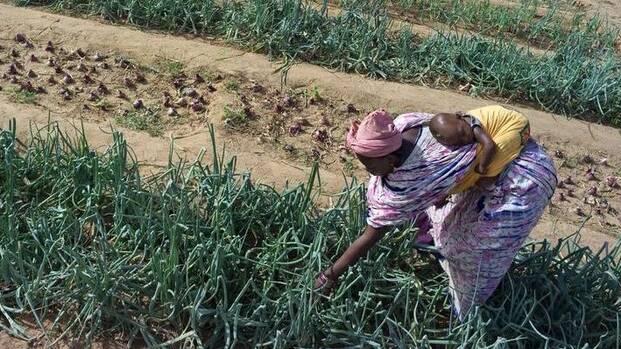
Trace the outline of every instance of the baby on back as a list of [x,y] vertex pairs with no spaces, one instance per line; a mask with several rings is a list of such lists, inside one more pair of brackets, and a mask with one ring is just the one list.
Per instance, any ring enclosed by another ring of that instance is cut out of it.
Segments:
[[530,136],[530,129],[529,120],[521,113],[499,106],[490,106],[463,113],[441,113],[434,116],[429,123],[429,130],[436,140],[446,146],[463,146],[468,144],[477,143],[477,153],[475,164],[464,180],[459,183],[452,193],[457,193],[468,189],[477,184],[480,179],[497,177],[520,153]]

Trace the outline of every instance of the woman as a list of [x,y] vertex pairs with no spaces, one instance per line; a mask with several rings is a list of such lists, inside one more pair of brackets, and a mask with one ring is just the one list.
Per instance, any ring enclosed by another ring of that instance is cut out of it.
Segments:
[[481,181],[475,186],[451,197],[451,202],[440,208],[433,207],[452,193],[471,173],[477,162],[477,149],[475,144],[453,147],[443,145],[435,139],[427,126],[433,115],[422,113],[412,113],[399,116],[393,121],[386,111],[379,110],[370,114],[360,123],[354,123],[348,135],[347,144],[372,176],[369,182],[367,196],[368,211],[367,226],[362,234],[333,265],[319,275],[315,282],[315,288],[331,287],[341,274],[379,241],[386,231],[393,226],[415,220],[422,226],[431,218],[430,234],[442,256],[441,265],[449,277],[454,309],[460,318],[464,317],[472,306],[484,303],[491,295],[509,268],[513,258],[549,203],[557,183],[556,172],[552,161],[533,139],[529,139],[517,157],[509,163],[498,177]]

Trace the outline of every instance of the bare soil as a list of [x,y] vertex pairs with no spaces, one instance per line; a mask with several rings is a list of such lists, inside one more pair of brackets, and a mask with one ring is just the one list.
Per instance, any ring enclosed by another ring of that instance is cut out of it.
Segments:
[[[328,204],[331,195],[338,193],[352,173],[363,180],[366,175],[350,155],[343,152],[341,145],[350,120],[382,106],[396,114],[411,111],[433,112],[467,110],[504,101],[477,99],[456,91],[438,90],[417,86],[368,79],[361,76],[334,72],[308,64],[295,65],[288,74],[288,87],[282,88],[277,63],[271,62],[264,56],[230,48],[220,42],[143,31],[0,4],[0,75],[7,72],[12,60],[10,49],[15,48],[20,56],[14,58],[24,65],[17,76],[19,82],[30,81],[33,87],[43,86],[48,91],[24,102],[19,85],[0,79],[0,124],[4,128],[11,119],[16,118],[19,138],[28,138],[30,125],[41,128],[52,119],[68,130],[81,124],[91,145],[100,150],[111,142],[110,126],[120,129],[147,172],[167,165],[171,139],[179,157],[191,160],[210,147],[208,125],[214,124],[218,145],[237,157],[239,169],[251,171],[256,181],[281,187],[306,182],[312,160],[319,160],[321,164],[322,204]],[[620,228],[621,190],[607,187],[606,177],[621,176],[621,135],[617,129],[566,118],[521,106],[512,105],[530,117],[534,135],[555,158],[561,179],[572,178],[575,183],[559,189],[550,208],[532,234],[533,238],[555,239],[575,233],[583,224],[582,242],[596,248],[618,239]],[[41,342],[28,344],[14,339],[2,331],[0,335],[0,348],[39,347]],[[185,96],[193,88],[205,109],[195,111],[176,102],[183,97],[191,103],[193,98]],[[45,64],[50,56],[77,81],[67,84],[62,82],[63,76]],[[16,33],[23,33],[36,45],[33,49],[25,49],[13,41]],[[164,105],[164,93],[168,93],[179,115],[170,118]],[[78,71],[80,59],[71,54],[79,48],[86,53],[86,73]],[[612,15],[621,15],[621,5],[605,4]],[[50,39],[58,50],[55,54],[43,50]],[[110,94],[98,93],[97,88],[101,82],[109,88]],[[142,98],[145,107],[135,110],[132,102]],[[60,93],[61,88],[69,89],[71,98],[65,99]],[[593,185],[597,188],[597,195],[585,195]],[[58,79],[57,84],[50,85],[47,80],[51,75]],[[35,54],[41,63],[29,62],[30,54]],[[96,52],[107,57],[102,61],[94,61]],[[117,89],[127,95],[127,99],[116,98]],[[145,76],[145,83],[136,82],[137,73]],[[585,177],[590,167],[595,174],[595,179]],[[136,85],[128,87],[123,78],[130,78]],[[27,70],[33,70],[38,77],[27,78]],[[93,79],[93,83],[84,83],[85,73]],[[183,78],[182,87],[176,88],[174,81]],[[98,94],[97,99],[89,100],[92,90]],[[196,82],[197,73],[207,81]],[[208,150],[205,162],[212,156]],[[562,192],[567,201],[559,199]],[[606,158],[608,165],[599,163]]]

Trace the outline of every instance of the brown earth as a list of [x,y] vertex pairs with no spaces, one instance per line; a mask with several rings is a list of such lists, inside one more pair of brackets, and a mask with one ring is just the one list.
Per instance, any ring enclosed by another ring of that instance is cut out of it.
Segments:
[[[207,95],[207,112],[195,113],[183,109],[179,118],[174,120],[164,119],[164,137],[158,137],[120,127],[139,160],[154,169],[167,164],[170,140],[174,139],[175,150],[179,156],[192,160],[209,144],[207,124],[215,124],[218,143],[226,145],[227,153],[237,155],[239,168],[252,171],[256,180],[281,187],[306,181],[310,168],[305,156],[293,155],[282,148],[290,143],[303,154],[311,154],[317,147],[322,161],[321,178],[323,192],[327,195],[337,193],[344,183],[342,172],[350,169],[360,176],[362,172],[347,157],[343,163],[337,150],[349,118],[382,106],[396,113],[411,111],[431,112],[465,110],[500,102],[473,98],[457,92],[436,90],[423,87],[368,79],[361,76],[334,72],[313,65],[301,64],[294,66],[289,73],[287,95],[294,95],[297,105],[282,112],[275,112],[268,107],[277,104],[284,97],[277,94],[281,81],[277,65],[261,55],[240,51],[215,42],[142,31],[0,4],[0,46],[11,47],[15,33],[22,31],[40,45],[50,40],[68,49],[82,48],[89,52],[105,52],[113,56],[127,56],[148,73],[149,86],[130,91],[130,98],[145,96],[145,104],[156,104],[162,91],[167,89],[166,78],[157,78],[158,70],[149,72],[149,67],[159,67],[166,58],[182,62],[186,72],[209,72],[223,75],[223,81],[214,82],[217,92]],[[609,175],[620,175],[621,154],[616,152],[621,146],[620,130],[562,117],[521,106],[513,106],[529,116],[535,136],[553,153],[562,152],[565,160],[557,159],[562,179],[571,176],[579,183],[575,190],[577,198],[569,198],[570,202],[559,202],[558,197],[533,233],[532,237],[555,239],[575,232],[584,219],[572,211],[578,204],[589,212],[591,206],[580,202],[583,192],[593,184],[583,179],[587,165],[581,163],[582,156],[589,153],[597,160],[607,157],[610,166],[594,165],[600,180]],[[17,119],[19,138],[27,139],[29,123],[44,126],[49,119],[58,121],[66,130],[82,120],[87,138],[93,147],[101,149],[112,142],[108,128],[118,120],[117,111],[132,108],[128,101],[123,102],[111,99],[109,112],[100,111],[93,103],[87,112],[83,108],[85,93],[70,102],[62,102],[54,87],[34,105],[15,103],[7,89],[8,83],[0,81],[4,91],[0,93],[0,125],[5,126],[11,118]],[[619,234],[619,218],[617,214],[605,212],[601,217],[596,215],[585,224],[582,242],[597,248],[605,242],[613,242]],[[242,95],[249,99],[248,105],[259,115],[240,128],[232,128],[223,122],[224,106],[240,103]],[[320,120],[326,116],[333,126],[328,127],[330,144],[326,145],[312,139],[312,130],[321,128]],[[300,118],[306,118],[310,125],[304,127],[306,132],[294,137],[288,134],[288,126]],[[604,184],[597,182],[612,207],[619,209],[621,205],[619,191],[604,192]],[[27,347],[24,342],[14,343],[3,330],[0,334],[0,348]],[[113,86],[123,88],[119,81],[124,74],[106,74],[97,77]],[[303,95],[312,96],[315,87],[324,102],[307,105]],[[263,96],[252,93],[252,79],[268,89]],[[226,80],[235,79],[240,83],[239,91],[226,91]],[[345,109],[348,102],[356,106],[360,113],[348,114]],[[273,140],[264,130],[280,133]],[[269,129],[277,122],[280,131]],[[45,74],[52,74],[47,68],[39,68]],[[5,58],[4,52],[0,51],[0,58]],[[621,6],[615,6],[621,15]]]

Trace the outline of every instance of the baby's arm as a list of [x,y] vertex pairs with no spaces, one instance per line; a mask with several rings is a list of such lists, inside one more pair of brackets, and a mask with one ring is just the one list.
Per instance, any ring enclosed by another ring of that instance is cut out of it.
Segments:
[[497,146],[493,139],[489,135],[482,127],[477,126],[473,128],[474,137],[476,141],[481,145],[481,156],[479,164],[477,165],[476,172],[480,174],[485,174],[489,166],[495,155],[497,150]]

